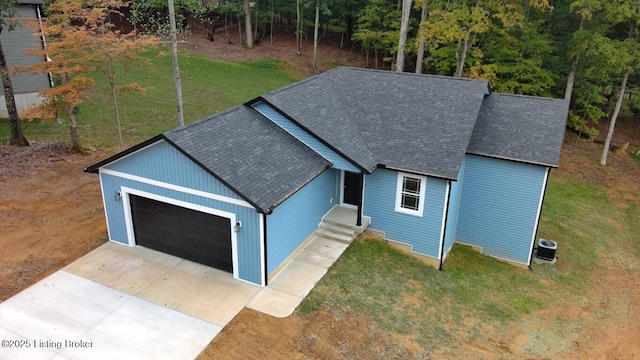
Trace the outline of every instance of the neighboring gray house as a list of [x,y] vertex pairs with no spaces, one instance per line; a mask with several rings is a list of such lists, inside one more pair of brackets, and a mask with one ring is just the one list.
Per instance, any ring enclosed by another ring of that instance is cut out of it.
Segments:
[[340,67],[269,93],[239,106],[155,137],[85,169],[100,176],[110,240],[131,246],[142,245],[231,272],[235,278],[264,286],[315,232],[337,239],[349,239],[366,228],[380,232],[389,242],[439,269],[455,241],[473,246],[486,254],[523,266],[530,266],[549,170],[558,166],[569,102],[556,99],[491,93],[488,81]]
[[[43,46],[42,40],[34,36],[34,30],[25,24],[21,26],[16,26],[11,32],[6,25],[0,36],[8,66],[11,67],[16,66],[33,65],[45,60],[37,56],[26,56],[25,50]],[[38,91],[50,88],[51,82],[48,74],[34,74],[19,73],[10,75],[12,82],[17,109],[19,114],[21,115],[32,106],[39,103]],[[19,21],[38,21],[41,17],[41,7],[43,4],[43,0],[21,0],[15,10]],[[0,117],[8,117],[6,107],[6,103],[4,100],[0,102]],[[0,86],[0,92],[4,91]]]

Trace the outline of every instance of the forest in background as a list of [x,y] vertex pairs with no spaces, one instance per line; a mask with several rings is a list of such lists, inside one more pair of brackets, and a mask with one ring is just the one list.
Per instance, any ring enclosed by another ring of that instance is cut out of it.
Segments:
[[[636,0],[493,0],[418,0],[411,3],[403,69],[432,74],[476,78],[489,80],[493,91],[571,99],[571,111],[567,125],[587,138],[595,138],[598,134],[595,126],[600,120],[610,118],[621,98],[620,117],[637,118],[640,113],[639,63],[640,53],[640,3]],[[179,23],[186,27],[190,22],[199,21],[207,26],[212,40],[227,40],[221,33],[237,30],[248,48],[266,39],[275,31],[292,31],[302,38],[312,37],[316,20],[320,41],[328,34],[340,36],[340,46],[357,46],[365,52],[370,67],[396,70],[403,0],[222,0],[218,1],[178,0],[176,4]],[[169,30],[166,24],[166,0],[136,0],[132,3],[130,20],[137,26],[159,33]]]

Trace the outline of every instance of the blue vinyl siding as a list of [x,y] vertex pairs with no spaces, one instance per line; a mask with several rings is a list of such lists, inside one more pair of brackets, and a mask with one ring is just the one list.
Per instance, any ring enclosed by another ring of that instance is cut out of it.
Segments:
[[171,145],[163,140],[162,140],[106,166],[105,168],[154,180],[220,195],[236,199],[241,199],[238,195],[199,166],[194,163],[183,154]]
[[449,199],[448,212],[446,223],[446,230],[444,244],[443,255],[445,259],[451,249],[455,241],[458,221],[462,186],[464,177],[464,161],[458,174],[458,181],[452,181],[451,186]]
[[270,274],[316,230],[324,215],[335,205],[337,197],[336,179],[340,173],[333,169],[328,169],[277,207],[267,217],[267,253],[268,273]]
[[[128,179],[101,173],[100,177],[102,186],[110,240],[128,245],[124,207],[124,199],[116,201],[113,195],[123,187],[130,188],[182,201],[189,203],[236,214],[236,220],[242,221],[242,228],[237,235],[238,277],[244,280],[258,284],[262,284],[262,275],[260,249],[260,225],[259,220],[260,214],[253,208],[228,203]],[[177,151],[174,153],[170,150],[171,146],[165,143],[160,143],[107,166],[105,168],[131,173],[151,179],[186,186],[191,185],[201,191],[232,197],[233,193],[209,174],[203,173],[209,178],[205,178],[196,168],[200,168]],[[180,177],[174,175],[180,171],[184,171]]]
[[356,173],[360,173],[362,171],[331,149],[279,113],[268,105],[262,102],[258,102],[252,106],[262,114],[302,142],[327,159],[332,163],[332,168],[341,170],[345,170]]
[[365,185],[364,215],[372,218],[369,229],[384,232],[387,239],[411,245],[413,252],[435,258],[439,258],[439,253],[441,238],[442,219],[447,185],[446,180],[429,177],[426,184],[426,198],[422,217],[395,212],[396,191],[398,175],[396,171],[385,169],[378,169],[372,174],[366,176]]
[[504,259],[528,265],[533,238],[536,227],[540,199],[545,182],[546,167],[472,155],[466,155],[464,179],[456,237],[457,241],[482,248],[483,253]]

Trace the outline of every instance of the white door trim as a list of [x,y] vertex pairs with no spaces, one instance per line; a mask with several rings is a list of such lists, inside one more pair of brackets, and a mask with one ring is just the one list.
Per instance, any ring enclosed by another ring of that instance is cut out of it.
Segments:
[[254,206],[246,201],[203,191],[177,185],[167,183],[130,174],[104,168],[100,168],[100,174],[108,175],[147,184],[181,192],[227,203],[237,205],[254,209]]
[[237,233],[232,229],[236,221],[236,214],[187,202],[126,187],[122,186],[121,189],[122,202],[124,210],[126,228],[129,246],[136,246],[130,200],[130,195],[134,195],[174,205],[226,218],[230,219],[232,254],[233,278],[239,279],[238,272]]

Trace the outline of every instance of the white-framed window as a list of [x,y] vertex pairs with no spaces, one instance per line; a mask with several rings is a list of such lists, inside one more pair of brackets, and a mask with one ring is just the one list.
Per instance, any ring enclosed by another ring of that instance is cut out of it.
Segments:
[[396,198],[395,211],[421,217],[423,214],[427,177],[413,174],[399,172],[397,181]]

